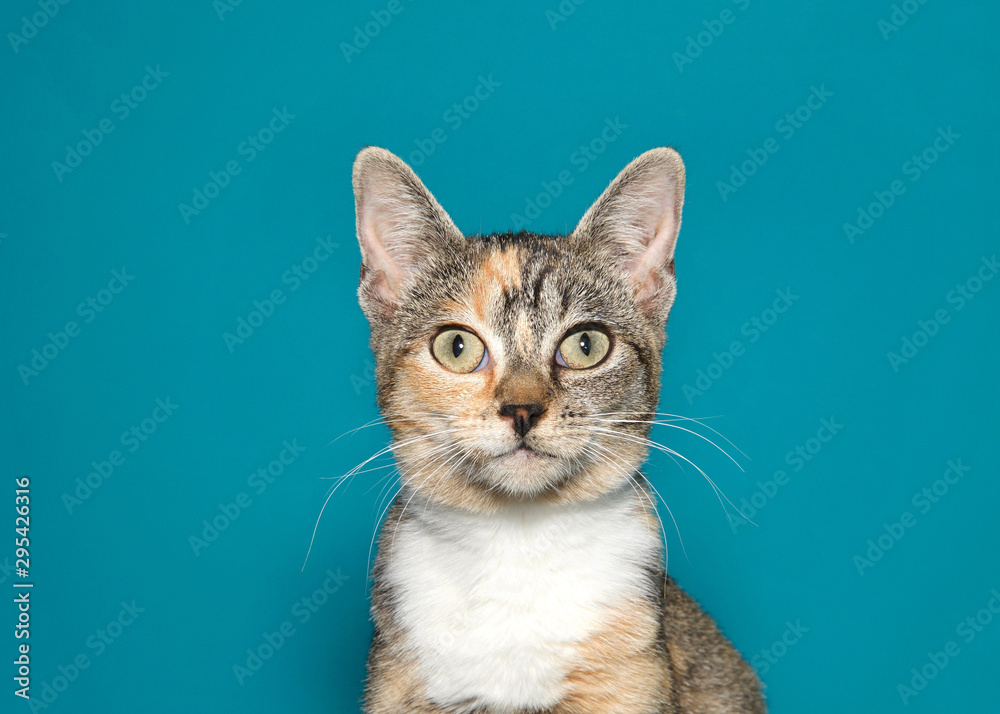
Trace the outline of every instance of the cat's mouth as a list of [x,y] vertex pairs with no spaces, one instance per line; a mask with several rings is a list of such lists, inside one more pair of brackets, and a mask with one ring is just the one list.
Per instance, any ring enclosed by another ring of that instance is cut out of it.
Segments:
[[520,461],[529,462],[541,458],[556,458],[555,456],[533,448],[523,442],[507,453],[503,455],[503,458],[512,458]]

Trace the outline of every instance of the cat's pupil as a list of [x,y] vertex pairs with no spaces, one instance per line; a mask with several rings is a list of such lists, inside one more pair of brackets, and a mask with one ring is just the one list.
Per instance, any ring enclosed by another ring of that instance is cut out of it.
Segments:
[[584,355],[589,356],[591,349],[591,341],[587,333],[582,333],[580,340],[580,348]]
[[452,351],[455,358],[457,359],[462,352],[464,348],[464,342],[461,335],[456,335],[453,341],[452,346]]

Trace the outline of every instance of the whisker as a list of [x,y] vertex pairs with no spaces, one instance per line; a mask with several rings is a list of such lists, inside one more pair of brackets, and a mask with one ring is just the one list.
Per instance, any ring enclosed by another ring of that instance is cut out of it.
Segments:
[[[380,526],[387,510],[391,507],[395,500],[395,496],[402,492],[404,487],[413,481],[413,477],[409,478],[404,476],[397,469],[397,473],[401,476],[402,480],[400,487],[381,511],[375,525],[371,538],[366,572],[371,572],[371,558],[374,544],[378,534]],[[448,444],[433,448],[425,454],[421,454],[419,458],[425,460],[432,456],[438,456],[443,453],[446,454],[451,451],[462,448],[457,444]],[[419,466],[416,476],[427,466]],[[421,485],[427,480],[425,478]],[[380,507],[383,502],[380,500]],[[400,518],[403,516],[401,511]],[[403,510],[405,511],[405,505]]]
[[444,421],[450,421],[450,417],[436,413],[430,412],[411,412],[407,415],[402,414],[387,413],[368,422],[345,432],[326,444],[329,445],[346,436],[352,435],[360,430],[381,424],[390,425],[391,422],[398,421],[420,421],[429,418],[435,418]]
[[709,443],[733,462],[741,471],[745,471],[741,465],[726,451],[710,439],[694,431],[681,426],[663,421],[632,420],[616,419],[596,419],[594,421],[612,423],[644,423],[652,425],[660,425],[680,430],[691,434]]
[[[457,456],[460,463],[464,457],[464,449],[460,445],[459,448],[452,454],[446,457],[446,460],[441,464],[441,468],[447,467],[452,460]],[[425,501],[425,506],[423,516],[426,516],[427,507],[433,499],[434,494],[437,488],[440,484],[440,481],[434,485],[430,493]]]
[[[376,486],[381,486],[379,493],[379,497],[385,489],[387,483],[391,483],[391,479],[394,474],[394,471],[390,471],[379,478],[364,492],[366,495],[372,491]],[[393,462],[382,467],[377,467],[380,469],[394,467],[397,465]]]
[[445,464],[440,464],[437,469],[422,480],[419,486],[412,489],[412,492],[401,510],[394,529],[392,538],[390,542],[390,551],[394,545],[395,539],[398,532],[398,528],[401,522],[406,509],[419,490],[427,480],[436,474]]
[[[379,527],[386,512],[395,502],[395,498],[413,478],[408,479],[400,473],[402,480],[400,487],[382,510],[373,530],[372,538],[371,538],[366,572],[371,572],[371,559],[375,541],[379,531]],[[419,457],[425,459],[433,455],[438,455],[443,452],[445,454],[459,446],[456,444],[450,444],[443,447],[437,447]],[[421,466],[416,473],[419,474],[426,466]],[[400,518],[403,516],[401,511]]]
[[[356,475],[375,471],[391,467],[394,463],[389,463],[377,466],[376,466],[356,472],[355,476]],[[322,480],[333,480],[342,479],[343,475],[338,476],[324,476],[318,477]]]
[[745,518],[747,517],[732,502],[711,478],[695,463],[680,453],[646,437],[641,437],[614,429],[592,426],[591,430],[612,435],[654,448],[664,453],[672,454],[685,461],[697,470],[708,482],[715,492],[728,521],[732,524],[732,519],[722,500],[724,498],[732,506],[735,511]]
[[[374,528],[370,544],[366,569],[366,574],[371,573],[371,561],[374,544],[378,534],[380,525],[386,513],[393,503],[396,494],[394,494],[392,500],[391,498],[385,506],[380,512]],[[396,492],[398,494],[402,487]]]
[[[393,483],[401,483],[398,481],[387,480],[380,490],[378,496],[378,505],[375,510],[381,509],[383,503],[386,495],[391,488]],[[400,476],[398,468],[389,474],[390,477]]]
[[[675,527],[681,547],[686,559],[688,558],[683,540],[679,530],[679,526],[671,511],[666,501],[656,488],[652,482],[646,479],[645,484],[651,488],[659,500],[666,508]],[[656,514],[660,524],[660,531],[664,536],[665,549],[667,546],[662,519],[659,514],[655,504],[650,498],[650,504]],[[590,446],[600,448],[609,454],[619,458],[613,451],[604,445],[595,442],[591,442]],[[631,475],[627,473],[623,470],[627,478],[632,479]],[[646,498],[649,498],[648,493]]]
[[392,443],[384,447],[343,476],[330,490],[321,508],[315,524],[302,568],[303,572],[314,543],[317,530],[323,514],[330,500],[339,487],[353,476],[363,467],[378,457],[395,451],[405,446],[433,436],[457,432],[459,428],[452,428],[422,435],[408,439],[398,443]]
[[600,416],[629,415],[652,416],[657,417],[662,416],[671,418],[661,421],[690,421],[696,423],[712,432],[725,441],[747,459],[752,460],[742,450],[720,432],[708,425],[701,422],[707,419],[720,418],[716,416],[693,418],[674,414],[658,412],[632,411],[622,411],[620,412],[614,412],[600,413],[588,415],[593,417]]

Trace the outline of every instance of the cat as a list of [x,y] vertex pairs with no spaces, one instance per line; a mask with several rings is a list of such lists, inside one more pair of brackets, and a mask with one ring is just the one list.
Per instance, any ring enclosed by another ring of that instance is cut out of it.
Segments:
[[658,401],[666,322],[676,294],[674,249],[681,221],[685,174],[682,158],[672,148],[654,148],[635,159],[618,175],[568,236],[521,232],[465,237],[409,166],[387,150],[368,146],[355,159],[353,180],[362,263],[357,296],[369,323],[376,362],[377,402],[393,438],[392,451],[403,484],[381,529],[372,585],[373,635],[363,709],[369,714],[429,713],[486,714],[764,713],[765,707],[757,675],[699,606],[666,575],[659,525],[648,485],[640,474]]

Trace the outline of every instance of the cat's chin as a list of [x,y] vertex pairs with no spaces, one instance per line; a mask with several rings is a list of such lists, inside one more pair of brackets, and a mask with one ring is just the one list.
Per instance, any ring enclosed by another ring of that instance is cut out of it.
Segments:
[[494,479],[500,481],[502,491],[518,497],[531,497],[552,487],[553,483],[565,479],[565,466],[554,456],[532,448],[526,445],[522,445],[501,456],[494,459],[488,469]]
[[487,491],[503,498],[516,501],[533,500],[567,500],[573,490],[571,486],[579,475],[571,460],[525,445],[521,445],[504,454],[492,458],[478,474],[477,482],[486,485]]

